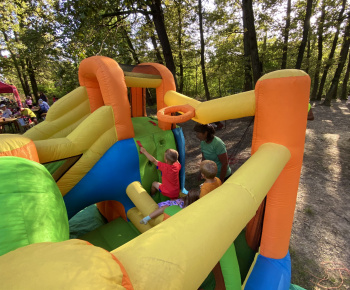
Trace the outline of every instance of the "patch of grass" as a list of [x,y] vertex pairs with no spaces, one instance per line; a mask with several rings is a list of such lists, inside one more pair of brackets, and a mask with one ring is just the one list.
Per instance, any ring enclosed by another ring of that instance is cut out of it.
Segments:
[[309,290],[314,289],[315,289],[315,285],[312,281],[312,274],[310,273],[317,273],[321,272],[317,264],[312,260],[302,255],[290,247],[289,252],[290,252],[292,269],[292,280],[291,278],[292,283]]
[[314,216],[315,214],[315,213],[310,206],[307,206],[304,210],[305,214],[306,214],[310,216]]

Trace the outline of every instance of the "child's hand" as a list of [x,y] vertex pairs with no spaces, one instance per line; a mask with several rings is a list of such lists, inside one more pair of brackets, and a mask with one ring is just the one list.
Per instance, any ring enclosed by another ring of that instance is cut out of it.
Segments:
[[144,154],[148,151],[143,147],[140,147],[140,151],[143,155]]

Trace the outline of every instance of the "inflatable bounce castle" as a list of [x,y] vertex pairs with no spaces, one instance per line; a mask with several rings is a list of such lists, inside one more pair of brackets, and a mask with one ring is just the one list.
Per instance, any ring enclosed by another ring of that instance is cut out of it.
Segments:
[[[204,102],[189,98],[176,92],[174,80],[168,69],[160,64],[148,63],[137,65],[130,72],[125,71],[111,58],[96,56],[84,60],[79,67],[79,87],[56,102],[49,110],[46,120],[21,135],[0,134],[0,210],[2,218],[0,222],[0,264],[2,289],[230,289],[298,289],[291,282],[291,264],[288,250],[303,155],[310,84],[310,77],[300,70],[285,70],[269,73],[259,79],[254,90]],[[181,194],[185,194],[185,141],[181,128],[175,124],[193,120],[203,124],[255,115],[251,158],[244,164],[221,186],[208,195],[180,211],[175,207],[169,207],[164,214],[144,225],[138,222],[158,207],[149,194],[152,181],[162,179],[156,169],[140,151],[140,144],[159,160],[163,160],[164,151],[169,148],[178,149],[182,168],[180,174]],[[77,239],[69,239],[68,220],[81,210],[94,203],[109,222],[100,228]],[[146,116],[146,91],[149,87],[156,89],[157,117]]]

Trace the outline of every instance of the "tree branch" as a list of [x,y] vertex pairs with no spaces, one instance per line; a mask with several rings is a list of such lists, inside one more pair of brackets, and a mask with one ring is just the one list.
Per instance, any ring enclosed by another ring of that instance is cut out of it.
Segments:
[[107,13],[100,16],[103,18],[111,17],[125,15],[130,15],[136,13],[140,13],[144,15],[150,15],[151,13],[151,12],[143,10],[136,9],[134,10],[116,11],[111,13]]

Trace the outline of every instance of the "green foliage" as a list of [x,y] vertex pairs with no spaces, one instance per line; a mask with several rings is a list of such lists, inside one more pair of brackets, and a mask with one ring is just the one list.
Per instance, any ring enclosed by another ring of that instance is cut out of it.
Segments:
[[[0,57],[0,78],[17,86],[21,94],[36,91],[31,76],[36,82],[37,90],[46,92],[50,96],[62,96],[78,86],[78,68],[81,61],[89,56],[98,55],[108,56],[123,64],[135,64],[139,62],[156,62],[160,61],[156,48],[162,55],[162,49],[151,16],[151,6],[153,2],[148,0],[128,1],[73,0],[41,1],[5,0],[0,3],[0,54],[7,57]],[[206,70],[211,97],[220,97],[242,91],[245,82],[243,40],[242,9],[240,1],[230,0],[215,1],[203,0],[203,23],[204,27]],[[183,93],[192,97],[204,97],[204,91],[200,64],[198,10],[198,0],[168,0],[162,2],[165,26],[170,43],[179,82],[183,82]],[[253,1],[253,6],[260,61],[263,74],[281,68],[283,37],[286,18],[286,1],[278,0]],[[306,0],[292,1],[291,25],[289,32],[287,68],[294,68],[302,35],[303,22],[305,15]],[[327,62],[334,37],[343,0],[323,0],[326,6],[326,16],[323,24],[323,56],[320,73]],[[317,29],[321,12],[322,1],[314,1],[309,37],[310,45],[309,58],[305,51],[302,66],[313,78],[317,61]],[[343,30],[341,29],[336,51],[331,63],[325,86],[325,91],[329,87],[336,67],[342,41]],[[346,24],[342,23],[341,28]]]

